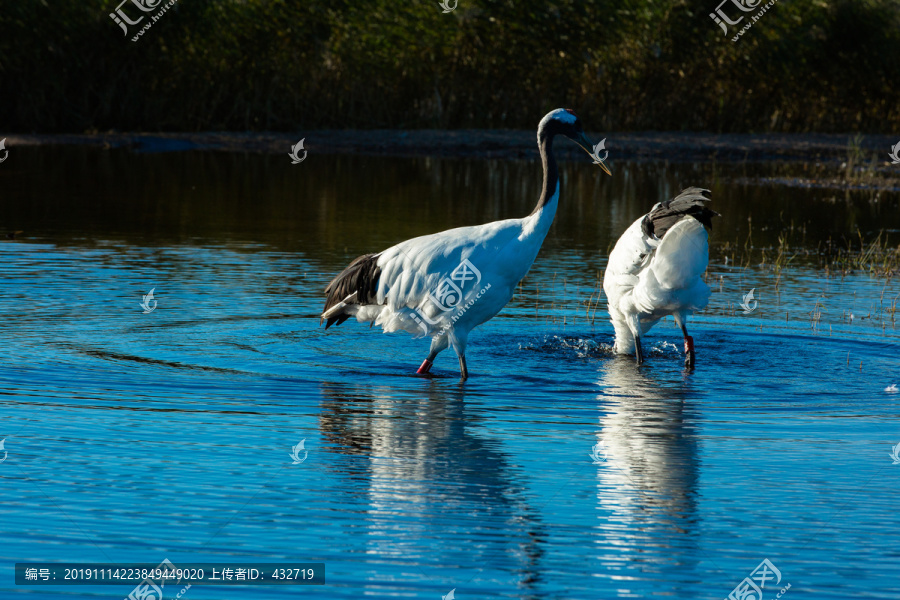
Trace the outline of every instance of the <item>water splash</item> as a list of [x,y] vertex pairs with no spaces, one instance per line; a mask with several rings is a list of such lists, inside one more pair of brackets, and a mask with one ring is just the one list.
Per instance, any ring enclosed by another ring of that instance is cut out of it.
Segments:
[[580,358],[603,357],[614,355],[613,345],[599,342],[593,339],[574,336],[544,335],[539,341],[519,344],[519,350],[530,350],[554,354],[572,351]]

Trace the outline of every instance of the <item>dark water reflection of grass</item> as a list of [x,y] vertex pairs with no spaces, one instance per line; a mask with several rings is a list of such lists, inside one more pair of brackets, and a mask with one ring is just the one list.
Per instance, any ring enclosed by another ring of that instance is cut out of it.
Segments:
[[[186,242],[256,242],[287,251],[305,252],[336,268],[350,255],[377,250],[407,238],[448,228],[527,215],[538,197],[541,175],[538,163],[528,160],[505,160],[315,156],[294,167],[286,157],[196,152],[153,154],[52,147],[18,150],[16,162],[0,174],[6,193],[0,208],[0,228],[24,230],[24,237],[45,237],[69,244],[100,238],[152,245]],[[562,163],[563,184],[561,206],[545,247],[569,246],[589,261],[604,253],[626,227],[658,201],[666,199],[684,187],[696,185],[712,189],[713,207],[720,212],[711,241],[713,253],[732,254],[735,247],[778,248],[780,237],[787,235],[792,247],[813,250],[828,242],[844,244],[874,239],[879,231],[886,230],[885,243],[896,245],[900,228],[900,192],[788,186],[787,178],[839,178],[843,173],[828,174],[826,166],[800,163],[730,164],[674,164],[638,162],[614,162],[612,179],[584,159]]]

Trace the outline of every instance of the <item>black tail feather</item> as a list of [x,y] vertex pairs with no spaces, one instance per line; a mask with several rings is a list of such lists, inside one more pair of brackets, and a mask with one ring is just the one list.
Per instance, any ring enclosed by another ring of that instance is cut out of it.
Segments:
[[[374,304],[377,300],[377,291],[381,270],[377,263],[380,254],[367,254],[359,257],[334,278],[325,289],[326,299],[323,315],[355,293],[356,295],[351,304],[361,305]],[[326,319],[326,330],[333,325],[339,325],[353,316],[342,312],[336,312],[325,319],[324,315],[320,321]]]
[[708,229],[712,230],[712,218],[721,215],[705,206],[711,199],[704,196],[709,190],[695,187],[691,187],[684,190],[674,198],[658,204],[647,214],[642,223],[642,229],[645,235],[654,236],[661,240],[668,230],[683,218],[692,217],[696,219]]
[[[333,325],[338,326],[348,319],[349,319],[351,315],[344,314],[340,314],[340,315],[329,317],[326,322],[325,327],[326,330]],[[321,325],[321,318],[320,323]]]

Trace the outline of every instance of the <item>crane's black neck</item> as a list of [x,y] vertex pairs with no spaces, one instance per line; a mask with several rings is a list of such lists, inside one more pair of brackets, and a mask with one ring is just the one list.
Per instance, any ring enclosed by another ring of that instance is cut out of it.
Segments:
[[557,165],[552,148],[554,135],[551,134],[539,139],[539,146],[544,176],[543,181],[542,193],[532,214],[540,212],[551,200],[557,191],[559,182],[559,175]]

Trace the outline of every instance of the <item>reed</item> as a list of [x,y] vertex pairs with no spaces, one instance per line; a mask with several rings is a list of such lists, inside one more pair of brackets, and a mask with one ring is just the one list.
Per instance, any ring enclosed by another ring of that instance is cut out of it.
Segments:
[[803,247],[802,240],[792,243],[791,238],[794,232],[805,235],[805,230],[793,230],[787,227],[778,234],[778,246],[774,248],[754,247],[752,243],[752,233],[748,233],[747,239],[743,245],[728,241],[711,245],[712,257],[718,255],[722,260],[748,268],[754,263],[772,269],[774,276],[774,284],[776,293],[782,284],[782,280],[792,263],[821,268],[828,277],[841,277],[860,272],[889,281],[900,272],[900,244],[895,243],[885,231],[880,231],[873,237],[867,238],[858,230],[855,238],[836,239],[830,238],[814,249]]

